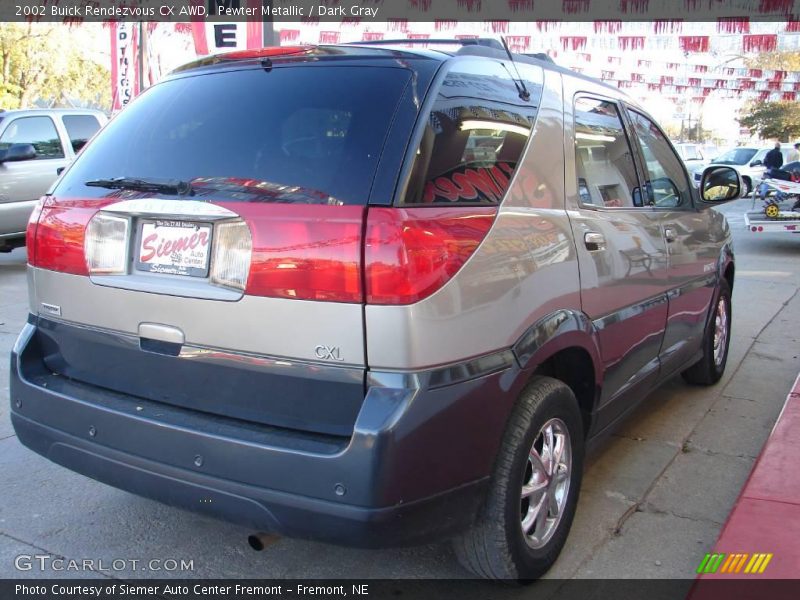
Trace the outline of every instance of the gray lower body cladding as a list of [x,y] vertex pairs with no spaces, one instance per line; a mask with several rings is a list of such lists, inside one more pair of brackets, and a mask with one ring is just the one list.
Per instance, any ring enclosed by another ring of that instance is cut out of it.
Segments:
[[[388,375],[369,387],[360,405],[350,436],[333,435],[262,424],[135,396],[57,374],[47,363],[47,349],[53,341],[53,323],[35,319],[23,330],[12,354],[11,376],[12,422],[22,444],[68,468],[108,484],[170,504],[252,527],[287,535],[369,547],[419,543],[459,531],[472,521],[482,501],[509,411],[524,379],[513,364],[478,377],[436,387],[391,387],[391,382],[413,382],[417,377]],[[61,331],[61,346],[69,334]]]

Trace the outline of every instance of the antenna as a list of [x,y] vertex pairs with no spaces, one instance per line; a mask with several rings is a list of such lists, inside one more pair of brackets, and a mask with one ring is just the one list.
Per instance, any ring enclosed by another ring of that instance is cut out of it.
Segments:
[[531,96],[523,80],[522,79],[512,54],[506,41],[505,37],[501,36],[500,38],[503,46],[514,69],[517,75],[517,79],[513,81],[519,93],[519,97],[524,101],[529,101]]

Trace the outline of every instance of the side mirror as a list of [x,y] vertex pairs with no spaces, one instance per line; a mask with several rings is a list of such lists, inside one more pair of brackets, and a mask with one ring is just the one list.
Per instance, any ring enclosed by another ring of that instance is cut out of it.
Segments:
[[13,144],[3,152],[0,152],[0,162],[24,161],[34,159],[36,158],[36,152],[34,146],[30,144]]
[[759,166],[763,165],[763,161],[759,159],[760,160],[755,160],[750,163],[750,166],[753,167]]
[[720,203],[737,199],[742,196],[743,191],[746,189],[740,175],[736,169],[725,166],[708,167],[704,172],[701,180],[700,191],[702,199],[706,202],[713,203]]

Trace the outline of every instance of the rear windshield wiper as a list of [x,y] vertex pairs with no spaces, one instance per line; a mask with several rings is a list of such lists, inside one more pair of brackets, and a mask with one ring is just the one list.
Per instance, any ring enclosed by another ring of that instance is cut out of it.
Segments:
[[122,189],[139,191],[154,192],[176,195],[193,195],[192,185],[186,181],[171,179],[165,180],[124,177],[117,177],[115,178],[90,180],[84,183],[86,186],[95,187],[100,187],[110,189]]

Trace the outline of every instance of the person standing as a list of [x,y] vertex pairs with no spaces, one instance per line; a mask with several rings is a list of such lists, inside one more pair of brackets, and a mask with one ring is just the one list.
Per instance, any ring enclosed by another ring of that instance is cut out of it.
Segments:
[[763,163],[767,170],[770,174],[773,170],[779,170],[783,164],[783,156],[781,150],[781,144],[776,141],[774,148],[767,153]]

